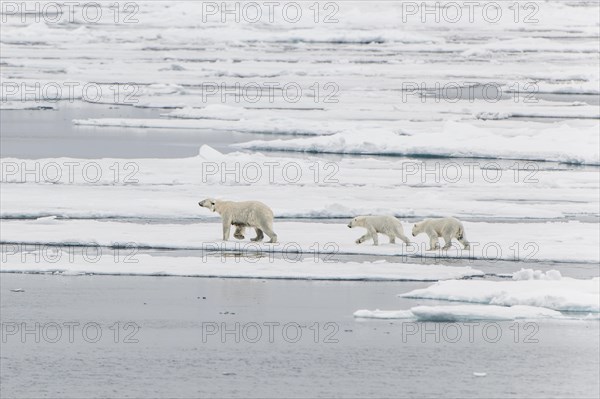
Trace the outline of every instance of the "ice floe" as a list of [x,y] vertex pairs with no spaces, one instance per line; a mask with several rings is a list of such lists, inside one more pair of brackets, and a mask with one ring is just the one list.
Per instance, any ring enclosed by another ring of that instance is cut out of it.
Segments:
[[560,319],[565,318],[561,312],[554,310],[541,307],[519,305],[511,306],[481,305],[451,305],[447,306],[416,306],[406,310],[389,311],[377,310],[373,311],[367,310],[359,310],[354,313],[354,317],[359,318],[386,319],[412,319],[420,321],[454,322],[463,321],[480,321],[485,320],[494,321],[524,319],[540,319],[549,318]]
[[522,305],[547,308],[559,311],[592,312],[600,312],[600,281],[598,277],[589,279],[559,278],[555,272],[550,273],[551,279],[535,279],[535,272],[528,272],[520,271],[515,274],[516,281],[465,281],[453,280],[437,283],[427,288],[414,290],[410,292],[398,295],[405,298],[416,298],[466,302],[504,306],[511,306]]
[[[429,243],[426,236],[410,237],[413,242],[410,246],[403,244],[389,244],[386,237],[380,237],[380,245],[375,246],[368,242],[358,245],[354,242],[364,232],[346,228],[347,221],[331,223],[281,221],[275,220],[274,229],[280,240],[275,244],[250,242],[255,231],[246,231],[246,238],[241,241],[231,238],[228,242],[221,241],[222,229],[220,222],[179,223],[135,223],[124,221],[71,220],[43,220],[3,220],[2,225],[2,243],[31,244],[67,246],[74,245],[111,247],[130,246],[141,248],[174,249],[191,249],[221,252],[240,252],[245,253],[274,252],[288,254],[298,253],[306,255],[317,253],[326,254],[333,258],[340,254],[356,254],[397,256],[398,261],[410,262],[410,258],[445,259],[462,259],[475,265],[482,264],[493,265],[500,260],[536,262],[546,261],[591,263],[600,261],[597,246],[599,232],[596,224],[575,222],[565,223],[501,223],[463,222],[471,245],[470,250],[465,250],[456,243],[448,250],[428,251]],[[552,283],[571,280],[539,280],[510,282],[517,285]],[[490,281],[491,286],[500,289],[511,286]],[[404,223],[405,231],[410,231],[410,225]],[[491,293],[491,290],[481,288],[483,292]]]
[[43,254],[30,247],[30,251],[11,255],[10,247],[4,254],[0,267],[0,272],[33,273],[53,273],[67,275],[96,274],[154,276],[175,276],[274,279],[344,280],[401,281],[436,281],[442,279],[451,279],[482,275],[481,271],[468,267],[459,267],[436,265],[403,264],[383,262],[352,262],[342,263],[307,260],[299,260],[293,257],[287,259],[273,258],[268,255],[252,257],[245,257],[242,261],[239,257],[205,256],[194,257],[176,256],[154,256],[136,253],[125,248],[119,251],[88,251],[75,248],[65,249],[46,248]]
[[[428,159],[407,158],[401,159],[346,158],[327,160],[312,157],[298,158],[238,152],[223,154],[204,144],[196,157],[177,159],[28,159],[4,158],[2,164],[2,191],[0,215],[6,218],[56,216],[71,218],[129,218],[196,219],[209,216],[198,209],[197,202],[206,197],[218,197],[231,200],[259,199],[271,206],[277,218],[349,218],[362,214],[393,214],[401,218],[419,218],[443,216],[497,220],[512,218],[547,221],[574,218],[598,217],[598,191],[600,187],[595,166],[576,170],[525,161],[515,161],[505,164],[490,160]],[[571,225],[565,232],[565,240],[577,244],[583,234],[573,229],[584,225]],[[100,185],[105,193],[101,199],[96,192]],[[301,202],[290,202],[288,198],[304,198]]]
[[355,131],[335,134],[323,137],[299,138],[286,140],[252,141],[237,145],[241,148],[256,150],[294,151],[320,153],[369,154],[471,158],[496,158],[521,160],[552,161],[581,164],[600,165],[599,150],[600,146],[599,125],[595,125],[585,129],[574,129],[565,124],[550,126],[544,129],[523,131],[500,135],[486,129],[467,124],[450,121],[446,123],[440,131],[410,135],[402,134],[386,130]]

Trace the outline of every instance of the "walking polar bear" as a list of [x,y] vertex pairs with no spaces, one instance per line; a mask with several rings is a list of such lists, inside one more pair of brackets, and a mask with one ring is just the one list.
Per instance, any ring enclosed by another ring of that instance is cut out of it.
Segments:
[[469,243],[466,238],[464,227],[458,219],[451,217],[445,218],[427,219],[414,225],[412,231],[413,238],[420,234],[425,233],[429,236],[430,242],[430,247],[428,250],[434,250],[439,248],[438,238],[441,237],[444,239],[445,243],[443,250],[449,249],[451,246],[451,242],[452,238],[456,238],[464,247],[464,249],[469,249]]
[[373,245],[378,245],[378,233],[379,233],[389,236],[390,243],[394,244],[396,236],[407,244],[410,244],[410,240],[404,235],[403,228],[399,220],[392,216],[356,216],[348,225],[349,228],[362,227],[367,229],[367,233],[356,240],[356,244],[360,244],[370,238],[373,239]]
[[198,203],[200,207],[204,207],[220,214],[222,218],[223,228],[223,240],[228,241],[230,234],[230,229],[232,225],[237,226],[233,236],[238,239],[244,239],[244,231],[246,227],[254,228],[257,236],[250,241],[262,241],[265,233],[270,239],[269,243],[275,243],[277,240],[277,236],[273,230],[273,212],[268,206],[261,202],[257,201],[248,201],[238,202],[217,200],[209,198]]

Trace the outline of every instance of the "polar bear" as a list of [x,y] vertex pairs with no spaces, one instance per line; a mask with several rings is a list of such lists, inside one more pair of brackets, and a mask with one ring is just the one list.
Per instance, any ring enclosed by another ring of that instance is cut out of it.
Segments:
[[199,202],[199,206],[207,208],[220,214],[222,218],[223,228],[223,240],[228,241],[230,234],[230,229],[232,225],[237,226],[233,236],[238,239],[244,239],[243,233],[246,227],[254,228],[256,232],[256,237],[251,241],[261,241],[264,237],[263,233],[270,237],[270,243],[275,243],[277,240],[277,236],[273,230],[273,212],[268,206],[261,202],[255,201],[248,201],[238,202],[218,200],[209,198]]
[[410,241],[404,234],[402,226],[399,220],[392,216],[356,216],[348,225],[349,228],[358,227],[362,227],[367,229],[367,233],[356,240],[355,242],[359,244],[370,238],[373,239],[373,245],[378,245],[378,233],[379,233],[389,236],[390,243],[395,244],[395,238],[398,237],[408,245]]
[[430,242],[430,246],[429,251],[434,250],[439,248],[438,238],[441,237],[444,239],[445,243],[443,250],[449,249],[451,246],[451,242],[452,238],[456,238],[464,247],[464,249],[469,249],[469,243],[466,238],[463,224],[458,219],[451,217],[443,218],[427,219],[418,223],[413,226],[412,234],[415,238],[418,234],[425,233],[429,236]]

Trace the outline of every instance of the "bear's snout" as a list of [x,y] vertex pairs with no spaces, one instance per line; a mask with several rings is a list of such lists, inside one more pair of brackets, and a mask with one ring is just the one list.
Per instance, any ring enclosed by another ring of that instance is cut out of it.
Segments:
[[350,224],[348,224],[347,227],[352,228],[352,225]]

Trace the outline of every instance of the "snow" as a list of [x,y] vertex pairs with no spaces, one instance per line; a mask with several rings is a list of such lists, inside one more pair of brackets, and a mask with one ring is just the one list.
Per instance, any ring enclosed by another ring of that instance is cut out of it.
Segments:
[[72,247],[67,249],[47,248],[37,250],[30,246],[29,252],[13,254],[8,246],[9,254],[5,253],[0,267],[0,272],[35,273],[53,273],[67,275],[98,274],[149,276],[176,276],[201,277],[276,279],[399,281],[436,281],[442,279],[459,278],[481,275],[480,271],[467,267],[457,267],[437,265],[404,264],[381,262],[352,262],[342,263],[318,261],[312,259],[298,260],[294,255],[287,258],[274,258],[268,255],[256,256],[247,254],[240,257],[232,256],[207,256],[197,257],[175,256],[154,256],[136,253],[131,249],[89,251]]
[[[335,111],[315,112],[310,116],[297,117],[297,112],[254,109],[224,105],[210,105],[203,108],[187,108],[166,114],[167,119],[102,118],[72,120],[75,125],[102,127],[179,129],[193,130],[188,134],[201,134],[208,131],[231,131],[262,134],[315,136],[288,140],[282,139],[253,141],[237,144],[236,147],[246,149],[361,154],[406,155],[518,159],[599,165],[598,153],[600,124],[594,121],[581,124],[582,119],[600,120],[600,113],[597,106],[540,102],[525,108],[513,103],[494,107],[492,112],[488,103],[458,104],[448,103],[424,105],[414,98],[415,108],[402,104],[388,110],[380,109],[375,112],[360,112],[352,115],[361,120],[349,121],[347,115]],[[516,117],[565,119],[576,118],[580,120],[528,126],[524,124],[488,124],[476,121],[500,121]],[[418,124],[405,122],[409,119],[422,121]],[[442,123],[434,121],[444,118],[451,119]],[[492,141],[498,144],[492,147],[487,144]]]
[[[459,257],[491,261],[495,259],[599,262],[597,244],[600,240],[597,224],[580,221],[565,221],[574,216],[582,218],[597,215],[599,182],[596,168],[578,170],[556,167],[541,168],[535,164],[515,164],[504,166],[487,162],[423,161],[412,159],[344,159],[329,162],[316,158],[301,159],[241,153],[222,154],[205,144],[197,157],[181,159],[100,159],[92,160],[67,158],[34,160],[3,158],[1,212],[3,218],[26,218],[59,217],[55,220],[7,220],[3,222],[3,242],[70,242],[92,243],[133,242],[151,247],[200,248],[203,242],[214,242],[220,239],[219,217],[198,207],[197,202],[209,196],[233,200],[257,199],[271,206],[276,216],[276,230],[284,242],[299,242],[305,249],[315,243],[335,242],[344,253],[354,253],[435,257]],[[405,234],[409,234],[413,222],[429,217],[454,216],[464,220],[468,239],[473,243],[471,252],[452,248],[446,253],[426,252],[427,238],[424,234],[414,238],[415,247],[355,245],[354,241],[363,231],[344,228],[348,219],[362,214],[394,214],[404,223]],[[287,222],[281,218],[339,218],[335,223]],[[147,219],[162,221],[151,230],[138,223],[123,223],[127,221],[143,222]],[[82,172],[93,165],[91,177]],[[105,222],[106,218],[125,220]],[[471,222],[472,217],[486,221]],[[60,219],[95,219],[101,221]],[[97,195],[100,186],[104,195]],[[299,202],[288,198],[303,198]],[[257,164],[259,174],[254,178]]]
[[[600,309],[600,278],[596,277],[591,279],[576,279],[564,277],[559,278],[555,272],[550,273],[551,279],[534,279],[535,272],[527,273],[520,271],[515,274],[516,281],[497,281],[453,280],[437,283],[427,288],[414,290],[410,292],[399,295],[400,297],[456,301],[505,306],[525,305],[529,306],[542,307],[559,311],[590,312],[598,313]],[[529,275],[523,280],[525,274]]]
[[[159,128],[163,133],[200,136],[226,131],[267,135],[264,140],[240,143],[237,151],[226,155],[204,145],[196,157],[181,159],[3,159],[1,218],[40,218],[36,220],[2,220],[2,243],[115,246],[131,242],[140,247],[201,249],[218,245],[218,251],[246,250],[255,255],[268,249],[283,255],[286,244],[305,254],[324,253],[327,242],[336,245],[337,253],[469,260],[474,264],[503,260],[598,263],[598,224],[599,106],[598,3],[536,2],[536,23],[524,23],[525,8],[516,22],[513,4],[502,4],[504,17],[496,24],[482,19],[480,6],[475,7],[476,21],[423,23],[420,15],[406,15],[402,2],[341,2],[334,24],[314,23],[309,3],[302,3],[305,18],[293,25],[279,17],[273,22],[223,24],[218,16],[203,22],[201,5],[184,2],[145,2],[138,11],[139,24],[114,23],[109,3],[102,4],[104,20],[93,25],[82,19],[81,5],[75,5],[72,22],[48,23],[7,15],[2,27],[2,89],[0,107],[4,112],[61,107],[55,100],[167,108],[155,119],[100,118],[72,120],[75,131],[109,134],[108,125],[131,137]],[[481,303],[590,308],[587,291],[555,271],[520,270],[508,281],[455,281],[421,294]],[[415,237],[416,246],[390,245],[354,245],[354,240],[364,232],[344,228],[348,218],[362,214],[396,214],[409,234],[411,223],[429,217],[454,216],[464,220],[472,251],[426,252],[426,236]],[[481,274],[468,268],[428,269],[417,265],[349,264],[343,268],[317,267],[307,261],[295,268],[258,262],[265,270],[248,267],[248,258],[238,265],[227,262],[222,274],[254,277],[448,279]],[[234,200],[257,199],[271,205],[277,217],[275,225],[282,241],[278,246],[232,242],[221,245],[219,218],[197,207],[198,201],[208,196]],[[198,267],[191,258],[144,257],[138,266],[63,265],[63,273],[116,272],[212,275],[213,269]],[[406,156],[401,158],[265,156],[256,150]],[[85,178],[78,166],[73,181],[67,177],[67,164],[88,165],[92,162],[103,172],[96,182]],[[258,181],[206,172],[206,167],[237,171],[238,176],[254,164],[260,165]],[[25,92],[40,91],[40,97],[23,100],[5,88],[17,83]],[[53,163],[63,168],[58,182],[42,176]],[[302,89],[298,102],[283,95],[286,83]],[[88,98],[82,87],[91,82],[102,90],[98,99]],[[328,223],[290,222],[286,218],[340,219]],[[283,175],[286,164],[302,171],[298,181]],[[501,95],[488,99],[483,89],[489,84]],[[443,174],[458,165],[459,177],[453,181]],[[135,91],[115,94],[112,87],[130,85]],[[58,92],[38,90],[37,85],[63,88]],[[265,164],[277,162],[272,180]],[[448,88],[460,90],[461,99],[456,102]],[[453,284],[469,288],[455,294]],[[22,171],[38,171],[33,179]],[[272,82],[278,85],[272,93],[267,89]],[[33,269],[53,266],[28,264]],[[542,96],[567,93],[575,96]]]
[[360,318],[383,319],[415,319],[415,315],[409,310],[386,311],[377,309],[373,311],[364,309],[358,310],[353,314],[355,318]]
[[[446,216],[501,221],[508,219],[527,219],[531,221],[563,221],[568,219],[598,215],[598,191],[600,187],[596,168],[571,169],[521,161],[504,164],[487,160],[447,160],[348,158],[326,160],[311,157],[297,158],[238,152],[223,154],[204,144],[196,157],[177,159],[100,159],[93,160],[70,158],[30,160],[4,157],[2,164],[2,191],[0,215],[5,218],[46,216],[52,215],[70,218],[128,218],[191,219],[206,218],[208,214],[200,212],[196,203],[206,197],[218,197],[231,200],[259,199],[272,207],[278,218],[350,218],[362,214],[394,214],[402,219]],[[577,229],[585,224],[574,224],[564,231],[565,239],[575,245],[589,235],[597,237],[597,232]],[[537,232],[529,230],[527,241],[536,240]],[[301,202],[290,202],[288,198],[304,198]],[[100,185],[105,194],[100,198],[97,194]]]
[[[414,290],[398,296],[406,298],[429,299],[468,302],[478,304],[456,305],[415,306],[405,310],[359,310],[354,313],[355,318],[392,319],[410,319],[421,321],[450,322],[488,320],[493,321],[527,319],[598,320],[600,310],[600,279],[596,277],[591,279],[577,279],[562,277],[559,271],[551,270],[546,272],[530,269],[522,269],[512,275],[513,281],[465,280],[448,280],[438,282],[426,288]],[[572,312],[592,312],[585,315],[576,314]],[[571,312],[566,315],[560,312]]]
[[202,120],[178,119],[132,119],[105,118],[99,119],[72,120],[75,125],[88,126],[116,127],[129,128],[151,128],[192,129],[198,130],[203,129],[230,131],[236,131],[252,133],[284,134],[291,135],[310,135],[331,134],[340,130],[335,130],[327,129],[327,123],[314,122],[308,121],[301,121],[293,119],[270,119],[251,121],[253,120],[226,121],[218,119],[214,120],[200,119]]
[[[596,245],[599,233],[596,224],[575,222],[561,223],[499,223],[463,222],[471,245],[470,250],[464,250],[457,244],[446,251],[427,251],[429,244],[426,234],[410,238],[414,244],[409,246],[402,243],[389,244],[386,237],[380,237],[380,246],[375,246],[370,242],[355,245],[355,240],[365,232],[361,229],[350,229],[346,226],[348,219],[332,223],[277,221],[273,224],[279,240],[277,244],[258,243],[248,241],[255,234],[247,229],[245,240],[237,241],[232,236],[228,242],[221,241],[222,228],[220,221],[191,223],[158,223],[152,224],[105,220],[60,220],[50,221],[45,218],[41,220],[4,220],[2,224],[2,243],[9,243],[67,245],[86,245],[111,247],[128,244],[140,248],[183,249],[198,249],[226,251],[294,253],[312,254],[316,252],[329,255],[353,254],[398,256],[400,261],[408,261],[412,258],[419,259],[463,259],[475,265],[482,264],[492,265],[501,260],[534,262],[538,261],[577,262],[597,263],[599,256]],[[404,230],[410,235],[410,225],[404,224]],[[564,237],[578,234],[577,239]]]
[[355,154],[413,155],[464,158],[493,158],[550,161],[579,164],[600,165],[599,149],[600,147],[599,124],[583,129],[570,127],[565,123],[538,130],[525,130],[511,136],[495,134],[484,128],[479,128],[469,124],[450,121],[443,126],[442,131],[434,131],[427,134],[408,135],[386,130],[375,130],[340,133],[322,137],[301,138],[286,140],[281,139],[265,141],[258,140],[240,144],[236,147],[255,150],[269,150]]
[[[65,100],[174,109],[173,113],[158,119],[76,119],[78,126],[103,126],[188,129],[192,135],[206,129],[293,135],[336,135],[333,139],[270,143],[290,151],[298,143],[300,151],[356,152],[460,156],[456,142],[470,142],[463,154],[479,157],[500,157],[598,164],[597,135],[589,135],[589,129],[597,131],[598,108],[593,102],[575,107],[563,101],[548,102],[538,98],[540,93],[598,94],[600,78],[597,39],[598,3],[536,3],[535,23],[524,22],[531,13],[524,5],[501,4],[503,17],[493,24],[484,18],[481,5],[476,5],[472,22],[464,6],[459,22],[432,15],[408,14],[403,2],[351,2],[336,4],[335,23],[325,23],[326,10],[322,9],[316,24],[311,3],[302,3],[302,19],[291,25],[279,12],[271,22],[265,5],[261,5],[264,19],[255,24],[247,21],[222,23],[219,14],[203,20],[202,5],[185,2],[145,2],[136,12],[137,23],[114,22],[114,8],[105,3],[100,23],[84,21],[81,3],[56,24],[30,14],[24,24],[17,15],[4,15],[1,48],[3,61],[2,83],[15,83],[40,92],[39,98],[29,95],[20,106],[22,93],[2,92],[1,109],[30,109],[47,103],[46,90],[35,88],[35,83],[63,87],[56,97]],[[514,118],[566,119],[570,124],[554,126],[559,133],[524,134],[527,138],[510,136],[515,126]],[[437,144],[430,154],[415,137],[395,137],[399,133],[432,132],[425,138]],[[478,94],[456,101],[445,89],[449,86],[469,90],[475,87]],[[357,148],[357,131],[378,139],[371,147]],[[97,98],[89,98],[81,87],[91,82],[102,89]],[[502,93],[497,97],[483,99],[479,88],[491,85]],[[458,131],[448,131],[440,125],[431,130],[431,122],[459,122]],[[289,84],[301,90],[300,98],[289,98],[284,87]],[[131,85],[136,90],[115,95],[113,85]],[[499,148],[490,149],[483,145],[488,138],[498,138]],[[495,122],[496,133],[491,134],[483,122]],[[580,132],[578,121],[595,122]],[[435,3],[439,13],[450,6]],[[253,148],[267,148],[265,143],[252,143]],[[135,134],[135,129],[123,129],[123,134]],[[77,83],[73,93],[67,92],[72,83]],[[279,85],[271,91],[269,84]]]
[[562,278],[561,273],[556,270],[550,270],[546,272],[540,271],[542,270],[524,269],[522,268],[521,270],[512,274],[512,279],[515,280],[561,280]]

